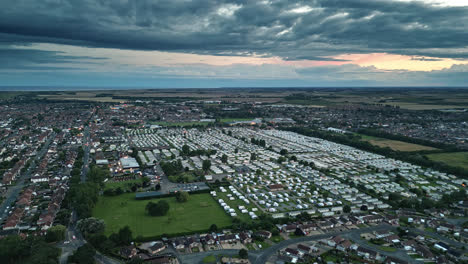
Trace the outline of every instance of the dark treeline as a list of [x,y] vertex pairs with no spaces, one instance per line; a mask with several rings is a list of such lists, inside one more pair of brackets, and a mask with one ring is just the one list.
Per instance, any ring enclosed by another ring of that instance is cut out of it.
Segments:
[[282,129],[294,132],[308,136],[316,137],[354,147],[363,150],[382,155],[388,157],[412,163],[420,166],[427,167],[443,172],[456,175],[463,178],[468,178],[468,169],[458,167],[450,166],[444,163],[430,160],[421,152],[406,152],[396,151],[389,148],[384,148],[373,145],[370,143],[365,141],[361,141],[359,136],[351,134],[344,134],[332,133],[316,129],[300,127],[284,127]]

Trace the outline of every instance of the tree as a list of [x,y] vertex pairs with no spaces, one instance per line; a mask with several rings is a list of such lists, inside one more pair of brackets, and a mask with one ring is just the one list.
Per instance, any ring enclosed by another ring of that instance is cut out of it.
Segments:
[[150,202],[146,205],[146,210],[150,216],[162,216],[166,215],[169,209],[169,203],[166,201],[164,200],[160,200],[162,201],[156,202],[158,203]]
[[255,153],[251,153],[250,160],[256,160],[256,154]]
[[190,151],[190,147],[188,145],[184,144],[182,147],[182,155],[186,156],[187,155],[188,155]]
[[86,264],[93,264],[95,263],[94,258],[96,251],[90,244],[87,243],[77,249],[74,254],[69,257],[68,261],[69,263]]
[[242,249],[240,250],[239,251],[239,257],[241,257],[243,259],[247,259],[248,257],[248,251],[246,249]]
[[367,205],[362,205],[360,208],[361,211],[367,211],[368,209]]
[[289,152],[285,149],[281,149],[280,152],[281,155],[285,155]]
[[209,229],[209,231],[213,233],[213,232],[217,232],[218,230],[218,228],[216,224],[212,224]]
[[145,188],[146,187],[150,185],[150,181],[152,181],[147,177],[143,177],[142,180],[142,184]]
[[351,207],[349,205],[345,205],[343,208],[343,212],[346,213],[350,213],[351,211]]
[[98,219],[93,217],[89,217],[89,218],[82,219],[77,222],[77,226],[78,230],[84,234],[94,234],[103,232],[105,228],[105,223],[102,219]]
[[55,242],[63,240],[65,237],[65,235],[66,227],[62,225],[55,225],[47,230],[47,233],[45,237],[46,242],[50,243],[51,242]]
[[119,239],[120,244],[123,245],[128,245],[131,243],[132,239],[132,232],[129,226],[124,226],[126,227],[121,228],[118,233]]
[[228,159],[228,156],[225,154],[223,154],[221,158],[221,160],[223,163],[227,163]]
[[211,161],[209,160],[204,160],[202,164],[202,168],[205,172],[206,173],[211,167]]
[[187,202],[189,197],[189,193],[184,191],[180,191],[178,192],[177,192],[175,196],[177,201],[181,203]]

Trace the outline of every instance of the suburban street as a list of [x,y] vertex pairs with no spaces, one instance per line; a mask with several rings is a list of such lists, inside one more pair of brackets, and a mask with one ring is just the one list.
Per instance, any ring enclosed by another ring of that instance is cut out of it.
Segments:
[[34,171],[36,167],[36,163],[40,161],[47,151],[49,146],[55,137],[56,133],[52,132],[44,144],[44,146],[40,149],[35,157],[31,159],[30,165],[24,173],[21,173],[14,186],[9,187],[4,200],[0,206],[0,214],[1,220],[5,219],[8,215],[8,211],[6,208],[16,201],[21,191],[25,185],[25,181],[30,179],[31,175]]
[[[344,231],[338,231],[322,234],[310,236],[306,236],[292,239],[284,240],[264,250],[258,251],[249,251],[249,258],[252,263],[259,264],[267,263],[265,262],[280,250],[289,246],[297,243],[314,241],[327,238],[338,235],[355,240],[361,240],[360,234],[369,232],[392,229],[396,229],[396,228],[387,224],[380,224],[380,225],[369,227]],[[178,254],[178,257],[181,262],[185,264],[196,264],[201,262],[204,257],[211,255],[234,255],[238,254],[238,250],[228,249],[220,250],[188,254]],[[421,263],[406,255],[405,251],[399,250],[395,252],[389,252],[381,250],[376,246],[369,245],[366,241],[359,244],[365,248],[373,249],[383,255],[390,256],[405,260],[411,263]]]

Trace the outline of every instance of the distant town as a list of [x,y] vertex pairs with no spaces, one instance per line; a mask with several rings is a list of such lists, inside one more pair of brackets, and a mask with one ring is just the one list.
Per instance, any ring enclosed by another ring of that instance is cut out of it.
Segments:
[[[333,91],[306,89],[252,89],[179,90],[167,91],[6,92],[0,93],[0,257],[3,263],[30,263],[33,259],[48,263],[319,263],[468,263],[468,198],[466,188],[468,176],[468,89],[458,89],[452,93],[445,90],[413,90],[383,89],[376,95],[368,89],[340,89]],[[35,247],[27,255],[21,249]]]

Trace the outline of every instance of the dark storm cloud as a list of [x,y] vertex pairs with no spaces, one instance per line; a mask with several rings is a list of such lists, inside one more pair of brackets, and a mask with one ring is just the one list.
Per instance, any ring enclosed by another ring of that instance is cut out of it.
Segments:
[[13,1],[1,0],[0,19],[0,42],[19,44],[42,42],[98,47],[144,50],[177,51],[201,54],[230,55],[258,54],[262,56],[279,56],[289,60],[299,59],[330,60],[329,56],[346,53],[360,53],[385,52],[418,56],[453,58],[468,58],[467,46],[468,42],[468,7],[437,7],[417,2],[412,3],[378,0],[321,0],[301,1],[281,0],[261,1],[257,0],[229,1],[196,0],[192,1],[164,0],[157,1],[141,0],[136,1],[116,0],[79,1],[69,0],[21,0]]
[[40,70],[65,69],[73,69],[71,68],[48,66],[45,64],[53,64],[78,63],[86,61],[86,64],[92,64],[105,59],[105,58],[82,56],[75,56],[65,55],[60,52],[39,50],[24,48],[20,49],[16,48],[11,48],[7,46],[0,46],[0,69]]

